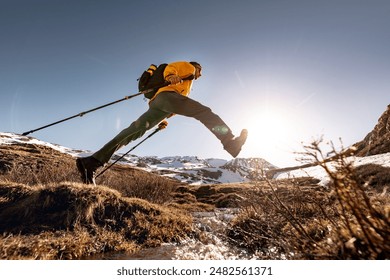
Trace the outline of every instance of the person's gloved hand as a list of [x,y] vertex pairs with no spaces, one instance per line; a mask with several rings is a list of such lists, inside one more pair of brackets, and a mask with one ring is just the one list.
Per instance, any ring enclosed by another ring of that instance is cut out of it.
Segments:
[[177,75],[171,75],[169,76],[165,79],[173,85],[181,83],[182,81],[181,77]]
[[168,124],[169,123],[165,120],[161,121],[158,125],[158,129],[161,130],[166,128]]

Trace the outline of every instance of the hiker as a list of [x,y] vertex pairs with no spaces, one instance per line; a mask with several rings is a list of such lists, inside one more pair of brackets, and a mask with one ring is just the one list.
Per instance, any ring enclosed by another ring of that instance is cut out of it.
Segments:
[[128,127],[123,130],[116,136],[101,148],[89,157],[78,158],[76,161],[78,170],[81,174],[84,183],[94,183],[94,174],[97,169],[109,161],[111,157],[116,151],[130,142],[139,138],[147,131],[165,119],[175,114],[195,118],[205,125],[221,142],[225,150],[236,158],[247,138],[247,130],[243,129],[239,137],[235,137],[230,129],[220,117],[211,111],[211,109],[188,97],[191,89],[193,80],[197,80],[201,75],[202,68],[200,64],[196,62],[187,62],[181,61],[171,63],[166,66],[163,73],[163,77],[168,85],[158,89],[156,93],[151,99],[149,103],[149,109]]

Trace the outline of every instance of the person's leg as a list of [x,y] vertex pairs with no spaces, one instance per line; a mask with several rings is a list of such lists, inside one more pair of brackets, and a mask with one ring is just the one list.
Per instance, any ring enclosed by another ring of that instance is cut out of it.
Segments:
[[231,130],[221,118],[216,114],[212,112],[210,108],[188,97],[179,94],[174,92],[161,92],[150,104],[151,108],[155,108],[159,110],[189,117],[192,117],[198,120],[206,126],[222,143],[228,139],[232,139],[234,136]]
[[202,123],[221,141],[225,150],[230,153],[233,157],[237,156],[246,140],[248,133],[246,129],[242,130],[240,136],[235,138],[231,130],[221,118],[217,115],[208,107],[190,98],[174,92],[161,92],[150,104],[151,108],[155,108],[162,111],[173,113],[189,117],[192,117],[198,120]]
[[148,130],[152,128],[169,115],[165,112],[148,108],[150,109],[140,117],[127,128],[123,130],[116,136],[99,150],[91,156],[76,159],[76,165],[80,173],[82,181],[88,184],[95,183],[94,181],[95,173],[98,168],[102,166],[109,161],[114,152],[131,141],[136,139],[140,137]]
[[168,116],[166,112],[155,109],[149,108],[149,110],[142,115],[128,127],[124,129],[117,135],[111,140],[107,143],[99,150],[95,152],[92,156],[103,164],[109,161],[111,157],[117,150],[126,145],[130,142],[139,138],[144,135],[146,131],[152,128]]

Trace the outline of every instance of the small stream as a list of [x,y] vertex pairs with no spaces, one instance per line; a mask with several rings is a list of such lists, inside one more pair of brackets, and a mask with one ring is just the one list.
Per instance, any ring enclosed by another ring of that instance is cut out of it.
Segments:
[[134,254],[118,253],[113,253],[105,254],[103,259],[120,260],[240,260],[255,259],[256,255],[250,255],[244,250],[233,246],[227,242],[224,232],[228,223],[238,214],[239,209],[225,208],[219,208],[212,212],[197,212],[193,213],[194,225],[202,234],[200,240],[191,239],[183,241],[179,244],[162,244],[160,247],[144,249]]

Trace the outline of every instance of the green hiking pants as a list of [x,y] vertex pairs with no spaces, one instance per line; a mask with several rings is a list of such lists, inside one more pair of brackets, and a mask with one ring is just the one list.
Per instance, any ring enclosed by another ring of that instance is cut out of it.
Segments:
[[102,163],[107,163],[116,151],[130,142],[139,138],[148,130],[155,126],[173,113],[174,114],[195,118],[205,125],[223,144],[234,137],[230,129],[219,116],[212,112],[210,108],[188,97],[179,94],[175,92],[160,92],[157,96],[149,105],[149,109],[128,127],[123,130],[99,150],[92,155]]

